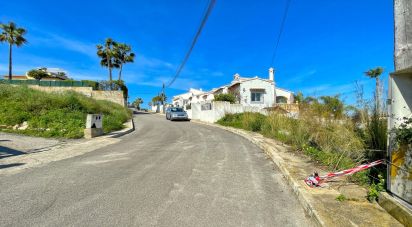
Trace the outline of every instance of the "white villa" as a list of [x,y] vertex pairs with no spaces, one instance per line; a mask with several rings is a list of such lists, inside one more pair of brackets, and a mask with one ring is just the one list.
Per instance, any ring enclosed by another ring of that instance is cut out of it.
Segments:
[[293,92],[288,90],[276,87],[276,84],[274,78],[274,69],[270,67],[268,79],[265,79],[257,77],[242,77],[238,74],[235,74],[231,83],[211,90],[207,92],[191,88],[188,93],[177,95],[173,97],[173,106],[185,107],[189,104],[196,103],[206,103],[210,102],[214,99],[214,95],[231,93],[235,95],[237,99],[237,103],[247,106],[263,108],[267,107],[271,107],[278,103],[287,103],[289,104],[294,103],[294,99]]

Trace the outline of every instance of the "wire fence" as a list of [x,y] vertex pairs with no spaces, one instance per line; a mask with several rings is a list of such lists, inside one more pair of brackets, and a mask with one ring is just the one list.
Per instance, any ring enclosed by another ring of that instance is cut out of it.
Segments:
[[[94,86],[96,85],[89,81],[55,81],[29,80],[10,80],[0,79],[0,84],[22,85],[36,85],[40,86],[59,87],[96,87]],[[97,83],[98,82],[94,82],[94,83]]]

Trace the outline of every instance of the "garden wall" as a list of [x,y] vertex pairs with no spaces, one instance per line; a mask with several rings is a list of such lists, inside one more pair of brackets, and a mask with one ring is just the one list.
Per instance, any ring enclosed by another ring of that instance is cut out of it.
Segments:
[[124,98],[123,93],[122,91],[96,91],[91,88],[93,87],[58,87],[46,86],[32,85],[28,85],[28,87],[45,92],[58,92],[73,91],[79,93],[97,100],[104,100],[116,103],[120,105],[125,106],[125,102]]
[[218,102],[206,103],[201,104],[199,103],[191,104],[191,109],[187,110],[189,118],[206,122],[213,123],[222,118],[225,114],[230,113],[230,114],[248,112],[255,112],[267,115],[268,113],[266,110],[258,107],[244,106],[240,104],[231,104],[228,102],[222,102]]

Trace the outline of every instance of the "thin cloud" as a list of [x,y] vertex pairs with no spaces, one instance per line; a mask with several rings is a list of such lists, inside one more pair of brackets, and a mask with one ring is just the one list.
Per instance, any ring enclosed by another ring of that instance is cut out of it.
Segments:
[[302,72],[296,75],[291,77],[289,80],[287,80],[285,84],[286,86],[291,84],[300,83],[304,81],[308,78],[316,74],[317,72],[317,70],[316,69],[312,69],[305,72]]
[[[354,94],[356,91],[355,80],[354,82],[343,84],[325,84],[309,87],[307,87],[300,90],[306,95],[336,95],[338,94],[343,95]],[[363,85],[367,83],[367,80],[360,80],[359,79],[358,84]]]
[[30,39],[31,46],[32,45],[62,49],[82,54],[87,56],[91,58],[96,58],[96,44],[94,43],[82,41],[68,36],[64,36],[52,33],[36,32]]

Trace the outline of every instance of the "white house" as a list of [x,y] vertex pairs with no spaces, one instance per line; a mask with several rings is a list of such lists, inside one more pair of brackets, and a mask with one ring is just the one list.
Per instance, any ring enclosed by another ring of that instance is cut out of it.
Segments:
[[277,88],[274,79],[274,69],[270,67],[268,78],[264,79],[257,77],[242,77],[238,74],[235,74],[231,83],[212,90],[208,92],[205,92],[201,90],[191,89],[186,93],[179,95],[173,97],[173,104],[176,106],[181,106],[185,107],[187,104],[196,103],[204,103],[212,101],[217,94],[225,94],[230,93],[235,95],[238,103],[244,106],[259,107],[261,108],[270,107],[277,103],[294,103],[293,92],[281,88]]
[[187,105],[192,103],[193,102],[195,103],[200,102],[201,99],[203,99],[203,95],[205,92],[200,89],[199,90],[197,89],[190,88],[188,92],[173,97],[173,105],[179,107],[184,107]]

